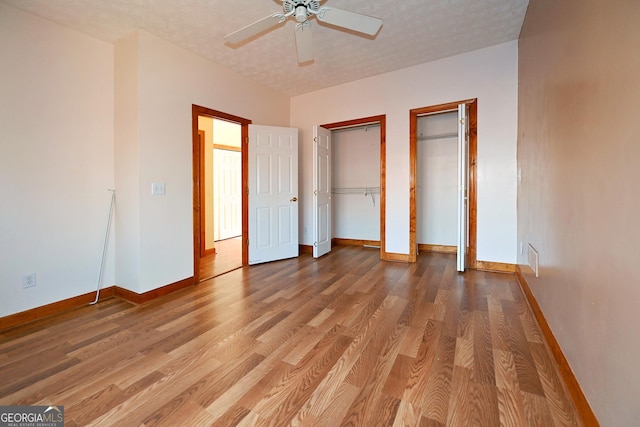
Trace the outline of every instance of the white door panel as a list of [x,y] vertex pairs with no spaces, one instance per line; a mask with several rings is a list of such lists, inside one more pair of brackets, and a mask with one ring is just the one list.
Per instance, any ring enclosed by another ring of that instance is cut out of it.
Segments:
[[313,210],[314,243],[313,248],[313,256],[317,258],[331,251],[332,226],[331,219],[331,131],[318,126],[314,126],[313,161],[313,185],[314,189]]
[[222,149],[214,149],[214,214],[215,218],[214,223],[216,240],[222,240],[242,235],[242,215],[241,208],[242,204],[241,177],[241,152]]
[[298,129],[255,125],[249,125],[249,178],[249,265],[299,256],[298,240],[298,179]]

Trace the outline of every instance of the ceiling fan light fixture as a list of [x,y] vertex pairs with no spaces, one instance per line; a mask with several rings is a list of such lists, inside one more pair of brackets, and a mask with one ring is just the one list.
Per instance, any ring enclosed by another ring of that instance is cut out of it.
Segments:
[[307,7],[303,5],[300,5],[296,7],[295,16],[295,18],[297,22],[302,23],[306,21],[308,16]]

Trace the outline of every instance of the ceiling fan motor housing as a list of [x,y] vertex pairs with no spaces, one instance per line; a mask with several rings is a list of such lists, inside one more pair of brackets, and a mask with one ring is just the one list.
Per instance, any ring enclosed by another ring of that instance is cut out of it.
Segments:
[[283,9],[286,15],[290,16],[294,15],[297,22],[301,23],[305,22],[312,13],[313,12],[317,13],[319,6],[319,1],[315,0],[298,1],[292,0],[283,0]]
[[306,21],[308,16],[307,9],[305,6],[296,6],[295,18],[297,22],[302,23]]

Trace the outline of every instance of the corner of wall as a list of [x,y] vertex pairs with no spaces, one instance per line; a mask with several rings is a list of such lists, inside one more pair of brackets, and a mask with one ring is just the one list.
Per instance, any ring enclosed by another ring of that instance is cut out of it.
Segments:
[[139,291],[140,230],[139,217],[140,195],[139,191],[140,173],[139,167],[138,94],[139,90],[138,53],[138,33],[134,32],[116,42],[114,53],[114,166],[116,194],[115,221],[116,260],[115,267],[116,285],[135,292]]

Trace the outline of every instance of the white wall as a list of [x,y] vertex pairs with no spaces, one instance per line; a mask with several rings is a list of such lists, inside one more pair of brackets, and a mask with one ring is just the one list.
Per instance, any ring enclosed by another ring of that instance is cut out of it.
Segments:
[[[114,187],[113,154],[113,46],[0,4],[0,209],[0,317],[96,290],[96,286],[111,194],[106,190]],[[103,283],[106,287],[114,284],[113,240],[108,254]],[[21,275],[36,272],[37,287],[22,289]]]
[[516,160],[517,112],[517,41],[503,44],[373,77],[295,97],[291,101],[291,126],[300,128],[301,244],[312,244],[312,209],[311,142],[313,125],[361,118],[386,113],[386,143],[387,191],[386,226],[387,252],[409,254],[409,109],[478,97],[478,260],[511,263],[516,263]]
[[[368,126],[349,129],[332,131],[332,188],[340,188],[380,187],[380,126]],[[363,191],[357,194],[351,193],[342,193],[332,194],[332,224],[333,232],[332,237],[338,238],[380,241],[380,192],[367,194]]]
[[[119,172],[117,178],[137,168],[139,172],[138,179],[121,182],[126,188],[118,188],[131,194],[137,205],[131,202],[127,212],[121,212],[129,223],[139,222],[138,235],[128,238],[140,241],[139,254],[128,254],[139,249],[118,246],[119,260],[116,278],[119,286],[141,293],[193,276],[192,170],[191,107],[195,104],[252,120],[256,124],[287,126],[289,121],[289,98],[242,77],[233,72],[140,30],[136,36],[138,79],[137,87],[138,103],[138,139],[134,143],[138,152],[139,162]],[[165,182],[166,196],[152,196],[150,190],[151,182]],[[137,278],[119,273],[137,269],[139,273]],[[124,154],[116,151],[116,164],[125,161]],[[136,232],[135,224],[127,224],[132,232]],[[116,55],[116,63],[127,60]],[[116,86],[116,94],[124,89]]]

